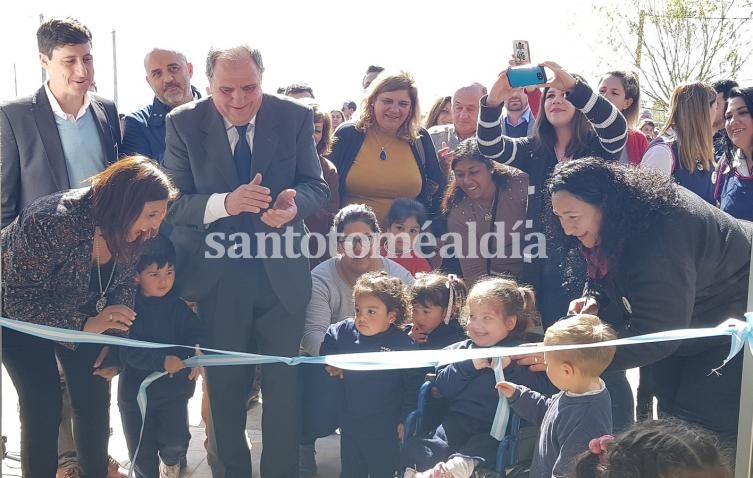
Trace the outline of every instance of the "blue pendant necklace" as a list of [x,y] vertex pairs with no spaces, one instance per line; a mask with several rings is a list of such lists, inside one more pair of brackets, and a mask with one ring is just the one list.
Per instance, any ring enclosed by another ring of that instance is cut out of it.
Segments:
[[394,142],[396,138],[392,136],[388,142],[382,145],[381,136],[384,134],[374,131],[374,139],[377,143],[380,148],[379,157],[379,161],[386,161],[388,158],[387,148],[389,148]]

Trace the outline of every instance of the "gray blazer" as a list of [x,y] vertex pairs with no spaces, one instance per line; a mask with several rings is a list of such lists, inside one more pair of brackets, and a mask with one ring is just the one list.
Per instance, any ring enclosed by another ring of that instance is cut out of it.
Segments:
[[[205,226],[203,220],[206,205],[211,194],[232,192],[240,185],[223,120],[210,97],[175,108],[166,119],[166,149],[162,167],[179,188],[181,195],[170,208],[167,220],[173,227],[171,237],[178,253],[178,278],[182,296],[200,301],[213,289],[229,261],[238,259],[205,257],[205,253],[216,254],[215,250],[207,246],[206,235],[217,232],[227,235],[237,232],[256,233],[280,233],[285,230],[272,229],[261,222],[260,215],[247,213],[223,218]],[[262,174],[262,184],[270,189],[273,201],[282,190],[293,187],[296,191],[297,217],[288,225],[297,236],[291,240],[293,253],[300,254],[302,238],[309,232],[304,228],[303,219],[323,207],[329,196],[329,189],[324,179],[313,139],[313,115],[311,110],[292,100],[264,94],[262,104],[256,117],[253,144],[253,177],[257,172]],[[310,296],[311,280],[308,259],[304,256],[289,258],[283,244],[281,258],[263,258],[263,264],[271,284],[280,300],[291,313],[303,312]]]
[[[42,86],[34,95],[14,100],[0,105],[0,156],[2,183],[2,227],[12,222],[24,207],[39,197],[81,185],[70,185],[64,154],[53,111],[44,88]],[[114,103],[98,96],[92,95],[89,110],[94,116],[105,158],[107,163],[113,162],[118,158],[121,141],[118,114]]]

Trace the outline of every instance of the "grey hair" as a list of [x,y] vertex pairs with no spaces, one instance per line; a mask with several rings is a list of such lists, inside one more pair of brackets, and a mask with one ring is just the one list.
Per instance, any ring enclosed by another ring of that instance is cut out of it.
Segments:
[[186,65],[189,63],[185,55],[177,50],[162,48],[155,47],[146,54],[144,58],[144,64],[145,68],[148,61],[151,55],[157,52],[165,52],[170,53],[175,55]]
[[213,79],[215,63],[220,59],[235,61],[242,60],[249,56],[254,61],[260,74],[264,74],[264,68],[261,53],[258,49],[253,49],[244,44],[228,48],[220,48],[212,45],[208,53],[206,63],[206,76],[210,81]]
[[460,90],[468,89],[473,88],[479,88],[482,92],[482,96],[488,94],[488,92],[487,87],[482,84],[478,82],[474,82],[460,87],[456,89],[452,96],[454,102],[454,98]]

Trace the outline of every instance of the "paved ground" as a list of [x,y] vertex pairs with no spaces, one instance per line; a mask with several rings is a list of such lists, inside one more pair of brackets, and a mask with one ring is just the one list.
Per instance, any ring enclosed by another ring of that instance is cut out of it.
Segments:
[[[200,413],[201,391],[201,379],[198,381],[194,398],[189,403],[189,421],[192,438],[189,446],[188,463],[184,478],[211,478],[211,472],[206,460],[206,454],[203,446],[205,435]],[[20,450],[20,427],[18,416],[17,394],[8,376],[3,369],[2,380],[2,435],[7,437],[7,450],[10,457],[17,456]],[[339,436],[334,435],[317,441],[317,457],[319,464],[319,476],[334,478],[339,476]],[[110,454],[124,465],[128,466],[128,455],[115,398],[117,387],[117,376],[112,383],[113,402],[111,408],[111,421],[112,433],[109,444]],[[261,421],[261,405],[256,405],[247,414],[247,436],[251,445],[254,471],[253,478],[259,477],[258,469],[261,450],[262,448],[260,427]],[[20,464],[9,457],[3,460],[2,470],[3,476],[21,477]]]
[[[189,403],[189,420],[192,437],[188,457],[188,466],[183,478],[211,478],[211,473],[206,460],[206,455],[203,445],[205,436],[200,414],[201,386],[199,381],[196,395]],[[7,436],[7,449],[10,456],[17,456],[19,451],[20,429],[18,418],[16,393],[8,376],[3,369],[2,380],[2,435]],[[339,476],[340,469],[339,456],[339,436],[334,435],[317,441],[317,460],[319,467],[318,478],[335,478]],[[247,415],[247,435],[252,447],[253,464],[254,468],[253,478],[259,478],[258,468],[262,445],[260,428],[261,418],[261,406],[254,406]],[[128,455],[116,405],[114,401],[111,410],[111,424],[113,431],[109,444],[110,454],[126,466],[128,465]],[[14,477],[21,477],[19,463],[7,457],[3,462],[2,468],[3,476]],[[628,371],[628,377],[635,391],[637,385],[638,376],[637,371]],[[112,392],[114,398],[117,388],[117,378],[113,381]]]

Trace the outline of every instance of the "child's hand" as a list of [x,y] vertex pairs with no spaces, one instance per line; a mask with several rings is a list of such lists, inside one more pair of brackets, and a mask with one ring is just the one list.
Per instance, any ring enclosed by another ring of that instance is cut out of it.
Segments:
[[185,365],[181,359],[176,356],[169,355],[165,359],[164,364],[164,368],[167,373],[171,376],[176,373],[185,368]]
[[505,397],[509,399],[513,396],[516,389],[515,384],[505,381],[496,383],[496,389],[502,393]]
[[107,345],[101,349],[101,350],[94,362],[93,365],[94,370],[93,375],[99,376],[103,378],[108,382],[118,374],[120,370],[118,366],[113,366],[102,368],[101,367],[109,353],[110,349]]
[[427,343],[428,335],[424,332],[414,323],[408,335],[415,343]]
[[119,374],[120,368],[113,366],[109,367],[101,368],[96,368],[92,374],[103,378],[108,382],[112,380],[115,376]]
[[110,349],[109,346],[103,346],[94,363],[93,364],[93,368],[97,369],[101,367],[102,364],[109,354]]
[[193,367],[190,372],[188,376],[188,380],[195,381],[198,377],[202,375],[202,367]]
[[397,433],[399,441],[402,442],[404,438],[405,430],[405,426],[403,423],[399,423],[397,429]]
[[433,468],[420,475],[429,478],[441,478],[451,476],[453,475],[451,473],[444,462],[440,462],[433,467]]
[[329,377],[335,377],[341,379],[343,379],[343,370],[334,366],[326,365],[325,368],[326,372],[331,376]]
[[491,359],[487,358],[480,358],[478,359],[472,359],[474,366],[477,370],[481,370],[487,368],[491,368]]

